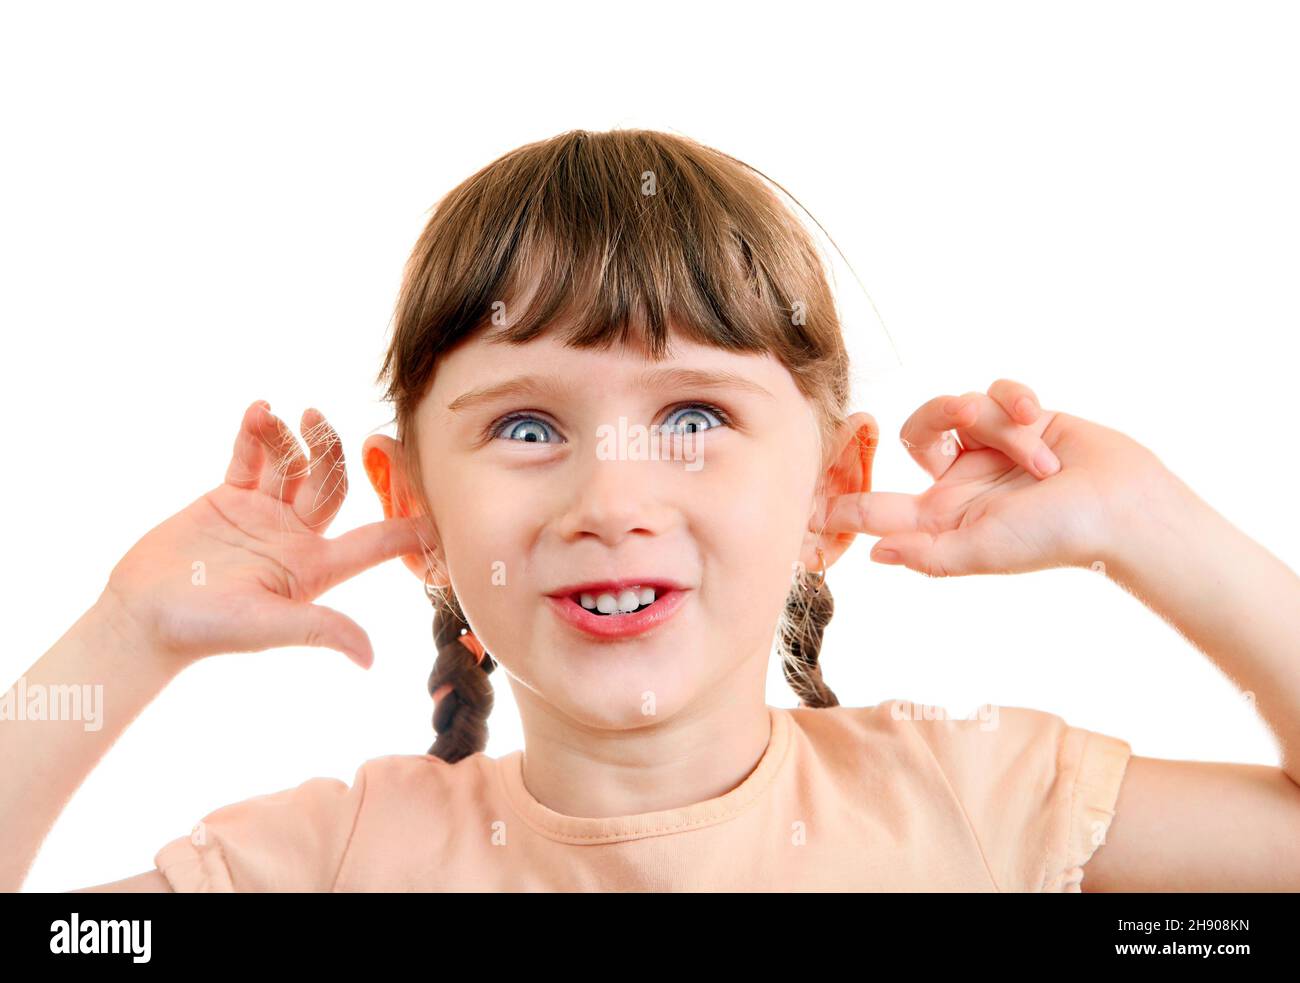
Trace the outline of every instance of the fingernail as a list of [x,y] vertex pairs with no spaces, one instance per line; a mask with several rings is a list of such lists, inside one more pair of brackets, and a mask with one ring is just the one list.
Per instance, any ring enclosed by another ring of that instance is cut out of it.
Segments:
[[967,399],[958,397],[949,400],[944,406],[945,413],[952,415],[956,415],[966,405]]
[[1050,449],[1045,446],[1039,448],[1033,459],[1034,466],[1041,475],[1048,476],[1056,472],[1060,466],[1059,461]]
[[899,555],[897,551],[889,549],[874,549],[870,555],[872,559],[878,562],[889,564],[893,564],[899,562]]

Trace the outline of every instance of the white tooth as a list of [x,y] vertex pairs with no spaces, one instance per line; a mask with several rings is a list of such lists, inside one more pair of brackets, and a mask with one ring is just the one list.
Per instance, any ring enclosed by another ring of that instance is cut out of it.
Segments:
[[629,589],[623,589],[619,595],[618,600],[618,608],[621,612],[628,613],[636,610],[639,605],[639,599],[638,594],[635,590]]
[[640,604],[644,605],[652,603],[656,598],[656,593],[654,587],[644,587],[640,589],[639,598]]
[[618,608],[618,602],[614,595],[609,593],[602,593],[596,597],[596,609],[603,614],[611,614]]
[[592,594],[586,593],[582,593],[580,596],[580,603],[585,609],[596,610],[596,601]]

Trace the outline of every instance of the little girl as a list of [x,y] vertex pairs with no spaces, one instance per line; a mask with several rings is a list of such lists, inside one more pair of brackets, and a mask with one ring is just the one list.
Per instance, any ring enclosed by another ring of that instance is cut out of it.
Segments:
[[[264,401],[246,409],[225,481],[143,537],[114,569],[99,600],[27,674],[24,682],[111,679],[126,722],[186,666],[208,655],[294,645],[330,646],[369,667],[370,640],[352,619],[311,601],[343,580],[395,556],[412,569],[434,606],[433,743],[428,754],[394,754],[362,763],[351,786],[329,777],[218,808],[155,854],[155,870],[91,890],[262,891],[1213,891],[1300,889],[1300,581],[1286,566],[1219,516],[1143,447],[1119,432],[1042,406],[1030,388],[1012,381],[922,404],[901,428],[902,441],[935,483],[921,496],[870,491],[877,426],[867,413],[847,414],[850,369],[831,291],[808,232],[749,165],[684,138],[651,131],[570,132],[516,149],[479,171],[441,200],[409,259],[381,378],[396,409],[397,438],[369,437],[361,457],[386,519],[325,539],[348,488],[339,437],[314,409],[301,419],[310,459]],[[827,570],[861,533],[880,538],[871,558],[935,576],[1024,572],[1069,564],[1099,569],[1181,630],[1254,699],[1284,748],[1283,767],[1136,758],[1124,740],[1071,726],[1047,711],[990,705],[964,721],[902,700],[842,707],[819,669],[820,642],[833,609]],[[57,813],[122,728],[31,727],[9,719],[0,730],[4,887],[17,890]],[[526,748],[495,759],[483,754],[498,662],[520,708]],[[800,708],[766,706],[764,681],[774,638]]]

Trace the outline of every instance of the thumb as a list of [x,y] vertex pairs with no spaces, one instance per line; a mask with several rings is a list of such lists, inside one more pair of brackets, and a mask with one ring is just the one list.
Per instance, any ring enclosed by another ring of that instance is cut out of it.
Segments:
[[894,534],[881,538],[874,546],[870,555],[875,562],[904,566],[931,577],[945,577],[972,574],[1012,571],[994,562],[987,545],[976,538],[969,529],[944,530],[936,534],[920,531]]
[[298,645],[329,648],[341,652],[364,669],[368,669],[374,663],[373,650],[367,634],[355,621],[338,611],[324,605],[293,601],[283,597],[270,600],[270,630],[265,637],[270,646],[293,646]]

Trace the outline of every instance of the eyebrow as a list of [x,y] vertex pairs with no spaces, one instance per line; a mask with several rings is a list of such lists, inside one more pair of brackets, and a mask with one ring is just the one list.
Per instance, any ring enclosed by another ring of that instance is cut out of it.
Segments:
[[[772,400],[777,398],[761,385],[739,374],[724,370],[706,370],[678,367],[668,367],[648,370],[638,378],[637,385],[645,391],[660,388],[734,389]],[[523,375],[498,383],[470,390],[450,402],[447,407],[450,412],[457,413],[489,401],[512,396],[561,396],[567,388],[561,380],[552,376]]]

